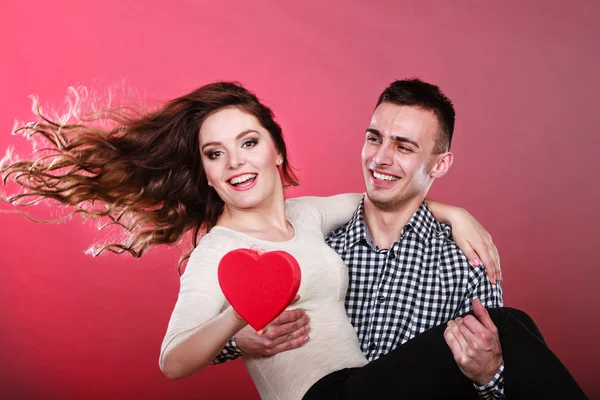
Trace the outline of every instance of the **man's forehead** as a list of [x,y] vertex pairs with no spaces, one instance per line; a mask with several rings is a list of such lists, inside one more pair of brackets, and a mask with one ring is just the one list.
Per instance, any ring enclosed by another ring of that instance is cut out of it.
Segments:
[[377,107],[372,116],[370,127],[378,130],[381,134],[394,135],[416,135],[420,133],[425,133],[429,130],[434,130],[430,133],[434,133],[437,129],[437,120],[433,112],[419,107],[393,104],[384,102]]

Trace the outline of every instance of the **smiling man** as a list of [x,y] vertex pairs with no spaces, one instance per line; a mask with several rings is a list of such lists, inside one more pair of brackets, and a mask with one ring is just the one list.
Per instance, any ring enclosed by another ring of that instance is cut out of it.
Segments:
[[[425,199],[434,180],[446,174],[453,162],[453,155],[450,151],[455,118],[452,102],[435,86],[417,79],[394,81],[379,96],[366,136],[361,155],[366,191],[366,195],[350,222],[328,235],[328,244],[341,255],[348,266],[350,279],[346,303],[348,315],[357,332],[362,349],[369,360],[375,360],[428,329],[473,310],[473,300],[478,299],[487,307],[499,307],[503,305],[501,286],[488,281],[482,268],[473,268],[452,239],[450,227],[436,221]],[[460,350],[451,348],[463,373],[472,381],[480,398],[503,397],[503,364],[499,338],[493,327],[469,319],[471,330],[487,336],[486,343],[477,343],[495,351],[477,351],[465,358]]]

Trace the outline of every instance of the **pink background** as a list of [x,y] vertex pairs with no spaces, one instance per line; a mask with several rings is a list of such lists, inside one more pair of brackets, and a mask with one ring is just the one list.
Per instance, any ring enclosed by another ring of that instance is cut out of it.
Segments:
[[[176,1],[169,5],[164,1],[43,1],[1,0],[0,5],[0,152],[12,144],[23,151],[30,149],[26,140],[9,135],[14,119],[26,120],[31,116],[28,95],[37,92],[43,104],[59,106],[69,85],[104,86],[124,80],[148,99],[164,100],[216,79],[240,80],[273,108],[286,133],[293,163],[298,169],[302,184],[289,195],[326,195],[363,189],[359,158],[364,133],[378,94],[393,79],[417,76],[438,84],[456,104],[457,116],[454,145],[455,163],[448,175],[435,183],[430,197],[466,207],[491,231],[501,253],[506,305],[526,309],[538,323],[549,344],[592,398],[600,398],[600,385],[595,381],[600,353],[598,231],[600,220],[594,200],[598,198],[599,146],[596,104],[600,87],[598,49],[600,5],[593,1],[519,1],[497,2],[321,1],[284,2],[270,1]],[[158,369],[158,351],[178,291],[177,250],[158,249],[139,260],[111,255],[93,258],[83,252],[99,235],[93,227],[76,219],[60,225],[38,225],[17,215],[0,214],[0,398],[168,399],[255,399],[259,398],[241,362],[209,368],[183,381],[168,381]]]

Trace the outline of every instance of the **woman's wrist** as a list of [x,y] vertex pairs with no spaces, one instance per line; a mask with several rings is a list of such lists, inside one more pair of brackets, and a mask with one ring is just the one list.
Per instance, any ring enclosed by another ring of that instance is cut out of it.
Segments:
[[449,224],[451,226],[455,226],[460,223],[464,223],[471,217],[468,211],[462,207],[454,206],[447,205],[447,212],[446,210],[447,215],[445,223]]
[[247,322],[234,310],[232,306],[230,306],[224,311],[225,317],[230,324],[234,327],[236,333],[247,325]]
[[426,199],[427,204],[431,211],[435,219],[438,221],[452,226],[460,221],[465,219],[465,217],[470,215],[466,210],[460,207],[441,203],[430,199]]

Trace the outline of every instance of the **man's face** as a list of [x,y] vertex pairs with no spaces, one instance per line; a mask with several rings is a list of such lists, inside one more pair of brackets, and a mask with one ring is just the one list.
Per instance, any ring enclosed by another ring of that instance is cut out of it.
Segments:
[[362,152],[362,164],[368,200],[382,210],[393,210],[414,199],[423,200],[435,177],[436,164],[444,154],[432,154],[439,131],[439,123],[433,112],[416,107],[399,105],[384,102],[377,107],[367,130],[365,143]]

